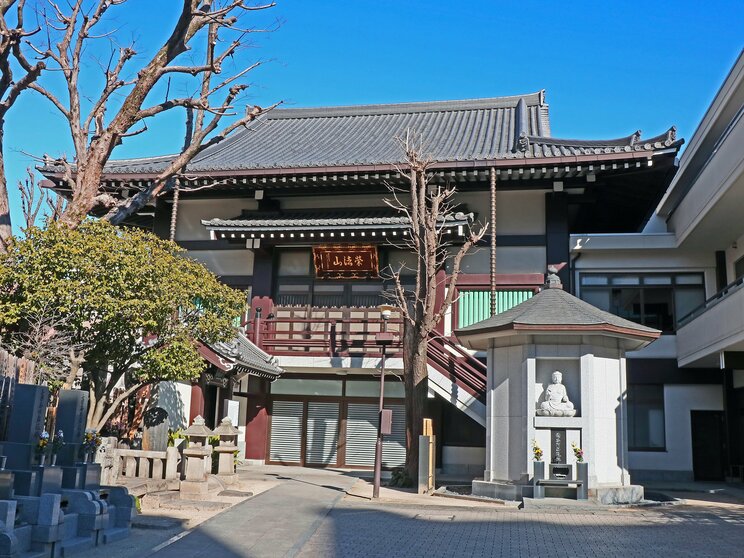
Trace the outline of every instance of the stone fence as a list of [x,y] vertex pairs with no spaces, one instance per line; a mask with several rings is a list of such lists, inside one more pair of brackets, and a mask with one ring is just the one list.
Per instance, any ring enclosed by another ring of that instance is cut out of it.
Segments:
[[115,484],[127,480],[139,479],[166,480],[179,479],[181,457],[177,448],[169,447],[164,451],[153,451],[112,448],[108,447],[103,457],[102,484]]

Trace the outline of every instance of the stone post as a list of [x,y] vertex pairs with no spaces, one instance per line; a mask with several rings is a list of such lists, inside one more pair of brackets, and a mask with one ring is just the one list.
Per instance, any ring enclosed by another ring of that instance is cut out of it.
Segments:
[[239,450],[236,443],[239,430],[232,425],[232,420],[228,417],[224,417],[219,426],[214,430],[214,434],[220,436],[220,444],[214,449],[218,454],[218,470],[217,474],[220,479],[227,484],[233,484],[237,482],[237,475],[235,471],[235,453]]
[[186,460],[185,479],[180,482],[180,499],[203,499],[207,496],[208,490],[207,476],[209,472],[205,466],[206,458],[211,455],[212,449],[208,442],[208,437],[212,435],[212,431],[205,426],[205,421],[201,416],[197,416],[192,425],[183,432],[189,439],[189,445],[183,453]]

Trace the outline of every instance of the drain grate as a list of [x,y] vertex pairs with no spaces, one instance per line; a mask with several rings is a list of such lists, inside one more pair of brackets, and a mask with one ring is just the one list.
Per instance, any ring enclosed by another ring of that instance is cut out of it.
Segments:
[[452,521],[455,519],[455,515],[445,514],[416,514],[413,519],[429,521]]

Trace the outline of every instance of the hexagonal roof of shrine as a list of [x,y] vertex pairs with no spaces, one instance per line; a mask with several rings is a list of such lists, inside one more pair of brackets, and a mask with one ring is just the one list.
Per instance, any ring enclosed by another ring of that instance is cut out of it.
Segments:
[[524,302],[506,311],[479,322],[455,331],[456,336],[464,346],[473,349],[483,349],[488,347],[488,340],[492,338],[526,334],[530,335],[539,334],[600,335],[639,341],[644,345],[660,337],[661,331],[625,319],[600,309],[564,291],[557,275],[551,272],[542,291]]

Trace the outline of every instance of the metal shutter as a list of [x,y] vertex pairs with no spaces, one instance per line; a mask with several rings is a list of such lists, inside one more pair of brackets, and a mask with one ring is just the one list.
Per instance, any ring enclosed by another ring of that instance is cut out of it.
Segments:
[[306,463],[317,464],[336,465],[337,457],[339,422],[339,403],[331,403],[309,402],[307,420]]
[[303,403],[291,401],[273,401],[272,406],[270,449],[269,459],[273,462],[290,463],[301,463],[302,424],[303,412]]
[[[346,465],[352,465],[373,467],[378,418],[378,405],[349,403],[348,408],[346,438]],[[383,467],[401,467],[405,462],[405,411],[403,405],[385,405],[385,408],[393,410],[393,417],[392,434],[384,437],[383,450]]]

